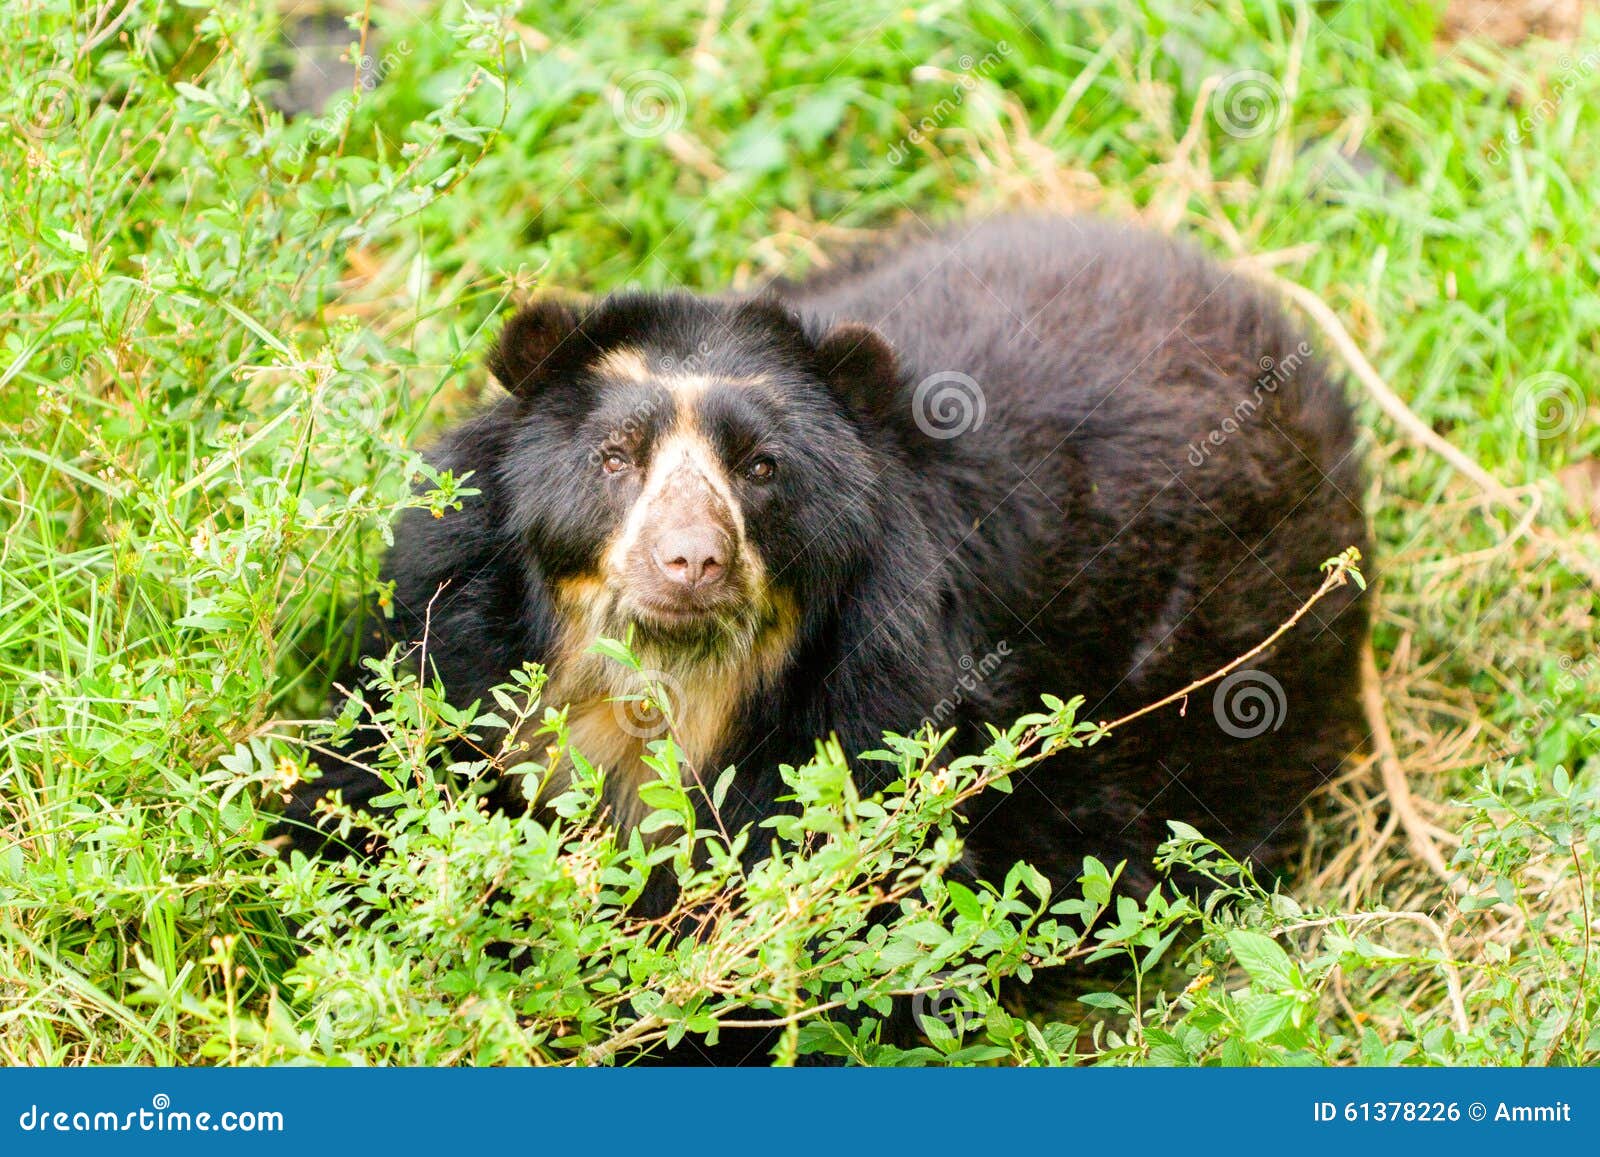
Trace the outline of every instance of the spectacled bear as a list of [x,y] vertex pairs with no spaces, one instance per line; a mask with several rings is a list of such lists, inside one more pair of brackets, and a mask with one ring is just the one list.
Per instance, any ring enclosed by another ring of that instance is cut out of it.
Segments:
[[[637,656],[667,690],[687,766],[709,773],[735,763],[741,770],[724,815],[730,831],[780,809],[778,765],[803,763],[831,732],[853,753],[929,722],[958,729],[957,750],[981,746],[983,729],[1037,709],[1039,694],[1087,695],[1083,718],[1109,720],[1161,698],[1256,647],[1320,585],[1322,561],[1367,541],[1351,409],[1314,349],[1262,293],[1183,244],[1100,221],[1024,216],[989,220],[877,246],[816,277],[740,298],[625,292],[583,307],[541,300],[509,320],[488,363],[507,396],[444,437],[432,457],[481,491],[441,520],[415,510],[400,518],[384,575],[394,583],[393,616],[365,645],[369,655],[428,634],[427,657],[453,702],[471,703],[527,660],[549,670],[546,702],[568,706],[573,746],[608,769],[608,806],[620,826],[638,822],[642,753],[653,734],[615,700],[642,690],[629,670],[588,650],[598,636],[633,637]],[[1294,848],[1306,801],[1359,743],[1358,671],[1368,612],[1353,586],[1337,590],[1239,677],[1018,775],[1014,791],[972,811],[966,833],[968,867],[996,879],[1020,858],[1067,885],[1087,855],[1128,863],[1133,887],[1151,882],[1150,857],[1172,818],[1191,822],[1240,855],[1271,864]],[[336,757],[291,800],[284,821],[295,847],[325,850],[315,803],[332,788],[361,808],[385,788],[355,764]]]

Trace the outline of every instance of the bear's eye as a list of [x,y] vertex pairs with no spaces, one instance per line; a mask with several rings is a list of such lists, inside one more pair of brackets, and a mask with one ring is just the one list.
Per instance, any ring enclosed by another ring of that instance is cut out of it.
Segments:
[[602,451],[601,468],[605,474],[615,474],[629,467],[632,463],[630,457],[624,452],[618,449],[613,448]]
[[744,471],[746,477],[755,481],[766,481],[772,478],[776,469],[776,464],[770,457],[758,457],[751,461]]

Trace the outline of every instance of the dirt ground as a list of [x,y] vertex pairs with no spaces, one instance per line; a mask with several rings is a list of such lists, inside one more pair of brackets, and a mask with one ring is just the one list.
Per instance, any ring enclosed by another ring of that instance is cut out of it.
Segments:
[[1486,39],[1509,45],[1518,44],[1535,36],[1555,40],[1571,40],[1579,37],[1586,14],[1600,6],[1597,0],[1451,0],[1445,12],[1441,36],[1450,41],[1472,38]]

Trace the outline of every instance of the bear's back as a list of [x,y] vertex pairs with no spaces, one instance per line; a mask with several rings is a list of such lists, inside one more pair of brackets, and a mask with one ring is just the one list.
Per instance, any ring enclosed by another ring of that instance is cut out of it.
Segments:
[[[1239,272],[1220,265],[1186,243],[1108,221],[1086,218],[1005,216],[915,237],[904,234],[799,284],[779,288],[787,304],[820,321],[847,320],[869,324],[890,340],[900,361],[909,407],[917,385],[931,378],[964,374],[982,394],[983,425],[962,438],[965,450],[982,441],[1025,471],[1064,452],[1091,460],[1089,473],[1102,478],[1124,474],[1127,460],[1165,462],[1205,499],[1232,500],[1255,482],[1272,501],[1273,477],[1291,457],[1351,488],[1359,484],[1350,407],[1313,348],[1276,302]],[[1161,471],[1140,469],[1131,480],[1137,492],[1167,482]],[[1223,469],[1188,471],[1198,455]]]

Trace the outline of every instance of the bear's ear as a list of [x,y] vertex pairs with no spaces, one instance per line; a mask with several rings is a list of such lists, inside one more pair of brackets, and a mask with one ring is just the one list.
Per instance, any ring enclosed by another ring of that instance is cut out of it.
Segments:
[[857,323],[842,323],[825,334],[817,344],[818,361],[836,393],[854,412],[873,418],[885,418],[893,412],[899,401],[899,371],[896,355],[886,339],[871,327]]
[[586,343],[578,333],[580,318],[567,304],[552,300],[536,302],[520,310],[504,326],[488,359],[488,367],[503,387],[513,395],[529,397],[554,378],[559,371],[582,359]]

